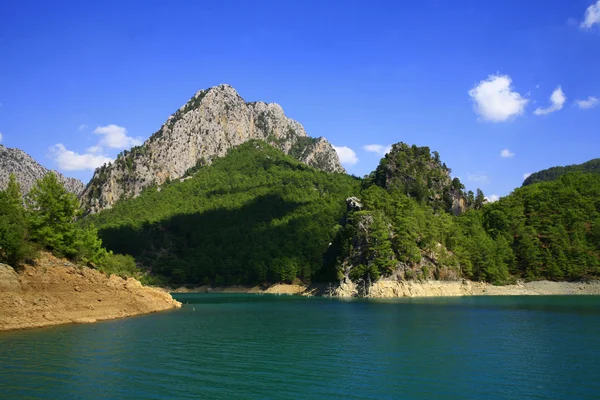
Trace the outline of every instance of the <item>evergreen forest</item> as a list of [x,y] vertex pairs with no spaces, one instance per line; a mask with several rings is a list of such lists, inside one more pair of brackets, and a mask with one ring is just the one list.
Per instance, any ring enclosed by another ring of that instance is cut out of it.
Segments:
[[24,200],[13,176],[6,190],[0,191],[0,261],[14,266],[35,258],[37,251],[45,250],[106,272],[138,277],[147,283],[170,285],[193,284],[225,285],[288,282],[332,282],[347,278],[367,282],[383,278],[455,280],[465,278],[507,285],[518,279],[586,280],[600,277],[600,174],[587,167],[570,167],[557,173],[538,174],[536,183],[529,183],[496,202],[487,204],[481,191],[465,192],[461,181],[450,176],[451,171],[430,148],[396,144],[372,174],[363,178],[337,173],[327,173],[308,166],[261,141],[249,141],[209,165],[196,167],[180,179],[144,191],[139,197],[120,201],[112,208],[83,218],[77,197],[67,192],[52,172],[41,179]]
[[32,262],[41,250],[49,251],[60,257],[64,257],[80,264],[87,264],[109,274],[117,274],[124,277],[133,276],[144,278],[132,257],[128,255],[116,254],[104,248],[95,228],[91,226],[82,227],[77,221],[81,214],[78,197],[66,190],[55,174],[51,172],[38,181],[26,197],[22,198],[20,187],[14,175],[10,176],[7,188],[0,191],[0,262],[15,266],[25,262]]
[[[394,274],[404,279],[455,279],[466,278],[504,284],[520,279],[580,280],[597,277],[600,273],[600,175],[581,172],[568,173],[555,180],[528,185],[493,203],[487,204],[481,191],[465,193],[459,180],[450,178],[450,170],[430,148],[396,144],[370,176],[361,179],[343,174],[326,173],[304,165],[261,141],[251,141],[231,150],[227,156],[199,169],[186,178],[143,192],[139,197],[119,202],[114,208],[84,218],[82,226],[97,228],[103,243],[115,253],[132,255],[144,269],[168,283],[222,285],[304,281],[332,281],[345,277],[374,280]],[[360,208],[351,208],[345,201],[354,196],[360,201]],[[452,207],[453,203],[463,205],[458,213]]]

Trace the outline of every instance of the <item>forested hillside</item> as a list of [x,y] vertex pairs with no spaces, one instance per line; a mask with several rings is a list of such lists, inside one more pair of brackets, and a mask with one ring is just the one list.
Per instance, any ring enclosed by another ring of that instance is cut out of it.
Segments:
[[[368,282],[387,276],[403,279],[457,279],[461,277],[504,284],[519,278],[527,279],[576,280],[600,276],[600,175],[579,173],[567,174],[554,181],[536,184],[519,189],[495,203],[483,205],[483,195],[479,189],[475,200],[468,201],[469,209],[463,214],[452,218],[431,193],[431,185],[416,185],[417,190],[411,189],[410,182],[425,182],[423,175],[431,175],[422,168],[409,174],[414,177],[407,181],[403,168],[398,168],[383,179],[376,178],[382,169],[389,170],[390,160],[406,156],[407,146],[394,146],[394,150],[383,159],[372,179],[365,181],[360,197],[348,211],[343,224],[325,259],[325,269],[331,279],[350,279],[354,281]],[[417,148],[410,151],[426,160],[429,154],[427,148]]]
[[535,184],[519,189],[495,203],[485,204],[482,191],[465,193],[459,180],[450,178],[449,170],[429,148],[397,144],[370,176],[363,180],[343,174],[324,172],[302,164],[262,141],[251,141],[231,150],[228,155],[210,165],[189,171],[187,178],[146,190],[138,198],[121,201],[112,209],[85,218],[82,224],[95,226],[107,248],[117,253],[130,254],[153,275],[161,276],[169,283],[231,284],[272,282],[353,280],[365,283],[386,277],[394,279],[428,279],[451,280],[466,278],[504,284],[519,279],[578,280],[600,276],[600,174],[569,173],[554,181]]
[[535,184],[515,190],[511,195],[485,207],[482,214],[482,222],[490,237],[497,241],[506,241],[510,246],[515,259],[509,265],[509,273],[529,279],[546,278],[556,280],[572,280],[600,276],[600,175],[577,172],[566,174],[553,181]]
[[117,203],[114,208],[86,218],[85,223],[97,226],[104,243],[115,252],[132,255],[155,274],[163,276],[175,283],[200,283],[229,284],[290,281],[298,278],[308,281],[321,269],[323,254],[335,235],[335,230],[346,209],[345,199],[359,191],[360,180],[344,174],[323,172],[299,162],[261,141],[251,141],[229,151],[226,157],[215,160],[212,165],[200,168],[191,178],[174,181],[160,188],[152,188],[144,192],[137,198]]
[[566,166],[558,166],[536,172],[527,177],[524,181],[522,186],[526,186],[535,183],[554,180],[565,174],[572,172],[579,172],[600,174],[600,158],[596,158],[581,164],[577,164]]

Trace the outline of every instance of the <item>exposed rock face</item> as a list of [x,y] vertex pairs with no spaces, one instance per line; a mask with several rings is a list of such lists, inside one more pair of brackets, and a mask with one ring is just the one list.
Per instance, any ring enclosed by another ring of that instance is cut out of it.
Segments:
[[382,298],[411,297],[445,297],[468,296],[531,295],[600,295],[600,281],[593,281],[585,283],[579,282],[551,282],[547,281],[521,282],[513,285],[497,286],[483,282],[474,282],[466,280],[456,281],[403,281],[392,279],[382,279],[365,288],[350,281],[342,281],[339,285],[322,294],[337,297],[359,297]]
[[383,298],[408,297],[449,297],[485,294],[485,290],[478,289],[486,284],[474,284],[469,281],[453,281],[403,281],[391,279],[382,279],[366,287],[348,280],[342,281],[336,288],[332,290],[331,295],[337,297],[360,297]]
[[64,185],[67,190],[79,196],[83,192],[84,184],[79,180],[72,178],[67,178],[57,172],[49,170],[39,164],[29,155],[20,149],[10,148],[0,145],[0,189],[5,189],[8,183],[10,174],[15,174],[17,180],[20,184],[23,195],[27,194],[39,179],[43,178],[48,172],[53,172]]
[[120,155],[115,162],[97,169],[82,197],[82,203],[91,213],[110,207],[121,198],[138,196],[144,188],[184,176],[190,168],[210,164],[214,158],[224,156],[230,148],[252,139],[264,140],[304,163],[329,172],[345,172],[334,149],[325,138],[309,138],[301,124],[287,117],[279,105],[260,102],[246,103],[233,88],[225,84],[208,89],[199,91],[183,106],[166,121],[161,128],[142,145]]
[[350,197],[346,199],[347,209],[349,211],[359,211],[363,208],[361,200],[356,197]]

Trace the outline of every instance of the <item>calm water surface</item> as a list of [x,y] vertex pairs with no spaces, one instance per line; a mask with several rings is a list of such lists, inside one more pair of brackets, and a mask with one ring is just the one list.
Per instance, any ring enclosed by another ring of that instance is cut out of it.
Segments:
[[176,296],[187,305],[178,310],[133,318],[87,325],[74,325],[0,334],[0,398],[7,399],[451,399],[600,399],[600,296],[562,297],[485,297],[376,301],[247,295],[188,294]]

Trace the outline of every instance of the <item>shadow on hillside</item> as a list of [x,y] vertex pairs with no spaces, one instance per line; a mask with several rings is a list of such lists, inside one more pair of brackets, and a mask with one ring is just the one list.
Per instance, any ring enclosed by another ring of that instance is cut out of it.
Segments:
[[285,280],[291,281],[296,275],[309,279],[322,264],[322,256],[330,241],[330,233],[336,218],[297,202],[289,202],[276,195],[265,195],[234,209],[223,203],[223,208],[194,214],[178,215],[156,223],[145,223],[138,230],[129,226],[101,229],[99,233],[106,247],[116,253],[131,254],[154,274],[166,276],[176,283],[215,284],[235,284]]

